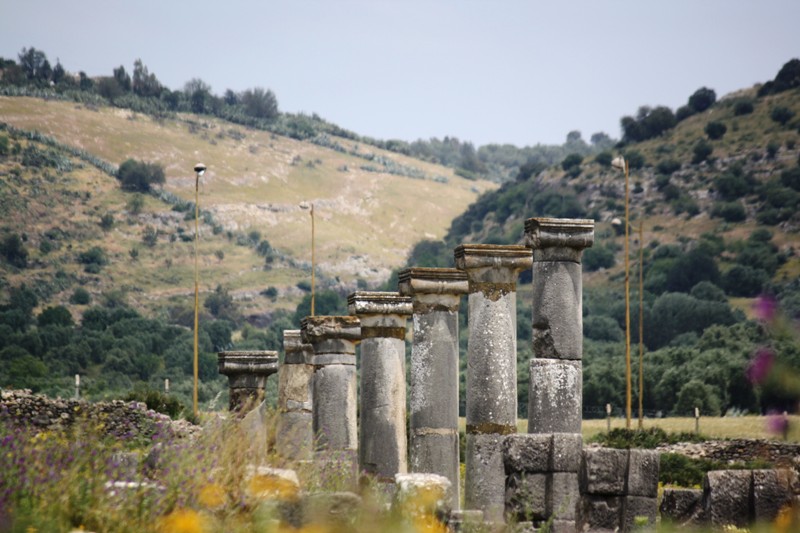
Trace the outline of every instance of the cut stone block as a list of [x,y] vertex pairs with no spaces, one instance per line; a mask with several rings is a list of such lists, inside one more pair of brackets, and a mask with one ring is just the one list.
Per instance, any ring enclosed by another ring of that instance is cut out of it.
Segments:
[[582,418],[582,372],[581,361],[549,359],[530,359],[530,381],[528,411],[528,433],[580,433]]
[[448,531],[455,533],[476,533],[484,531],[484,525],[483,512],[479,510],[453,510],[450,515],[450,519],[448,523]]
[[516,434],[505,437],[503,445],[503,456],[506,475],[521,472],[532,473],[545,473],[551,471],[550,461],[552,450],[553,436],[549,434]]
[[664,489],[659,510],[663,520],[669,520],[681,524],[693,521],[698,513],[702,510],[701,506],[703,491],[699,489]]
[[548,531],[551,533],[576,533],[577,529],[576,522],[573,520],[567,520],[555,519],[550,523],[550,527]]
[[537,520],[543,520],[548,517],[547,508],[547,474],[541,473],[520,473],[508,475],[506,479],[505,514],[507,521],[514,522]]
[[623,506],[621,527],[621,531],[626,532],[634,531],[646,525],[651,526],[655,525],[658,507],[657,498],[653,498],[633,496],[626,496],[623,502]]
[[580,494],[578,477],[578,473],[566,472],[556,472],[548,475],[547,504],[547,512],[548,516],[560,520],[575,521],[577,515],[576,511],[580,500]]
[[660,454],[654,450],[631,449],[629,455],[626,495],[653,498],[657,497],[658,491],[659,472],[660,462]]
[[346,492],[321,492],[308,494],[303,500],[303,510],[304,522],[308,524],[324,524],[327,528],[331,524],[341,526],[350,522],[357,516],[362,504],[361,497],[354,493]]
[[551,458],[550,471],[555,472],[579,472],[581,464],[583,445],[582,437],[580,433],[554,433],[552,436],[553,441]]
[[503,463],[502,443],[505,437],[495,434],[466,434],[466,457],[471,459],[466,464],[465,495],[465,503],[468,509],[478,509],[482,510],[487,521],[502,522],[505,508],[505,473]]
[[793,480],[797,476],[792,470],[779,470],[774,469],[770,470],[752,470],[753,481],[754,519],[758,522],[773,522],[783,507],[791,503],[793,495],[792,490]]
[[591,531],[602,530],[613,531],[618,530],[621,521],[622,513],[622,498],[614,496],[608,497],[600,496],[584,495],[579,506],[578,527],[580,531]]
[[628,462],[628,450],[624,450],[605,448],[590,449],[583,450],[583,464],[581,470],[581,492],[585,494],[598,495],[621,496],[625,494],[626,469]]
[[394,504],[403,514],[419,516],[432,516],[445,517],[451,513],[452,489],[451,483],[446,477],[435,474],[411,473],[397,473],[395,477],[396,490]]
[[750,471],[744,470],[722,470],[720,471],[711,471],[706,474],[703,485],[703,505],[706,513],[712,524],[716,526],[733,525],[739,527],[745,527],[749,521],[750,499],[752,487],[752,475]]

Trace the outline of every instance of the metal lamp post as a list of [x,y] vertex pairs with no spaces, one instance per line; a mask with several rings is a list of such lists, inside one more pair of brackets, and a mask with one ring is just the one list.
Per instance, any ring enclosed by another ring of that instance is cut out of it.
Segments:
[[624,171],[625,179],[625,241],[624,245],[625,265],[625,317],[626,351],[625,355],[626,369],[626,428],[631,429],[631,403],[632,399],[631,380],[630,326],[630,290],[629,267],[629,165],[627,160],[621,156],[617,156],[611,163],[613,167]]
[[311,316],[315,316],[315,232],[314,209],[314,204],[304,202],[299,205],[301,209],[310,209],[311,225]]
[[194,258],[194,331],[193,354],[193,413],[196,418],[198,415],[198,382],[199,368],[198,345],[199,309],[198,261],[199,223],[199,180],[206,170],[206,165],[199,163],[194,166],[194,170],[196,174],[195,191],[195,235]]

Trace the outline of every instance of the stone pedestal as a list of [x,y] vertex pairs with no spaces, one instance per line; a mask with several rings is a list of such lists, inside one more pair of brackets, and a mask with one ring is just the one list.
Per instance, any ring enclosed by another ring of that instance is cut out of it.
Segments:
[[301,331],[302,341],[312,345],[314,353],[312,363],[314,367],[313,388],[313,427],[317,459],[323,461],[337,461],[350,464],[341,466],[354,475],[357,462],[357,394],[355,346],[360,340],[360,323],[357,317],[343,316],[310,316],[303,319]]
[[[468,292],[467,274],[459,270],[444,268],[408,268],[399,273],[399,293],[411,296],[413,309],[413,338],[410,367],[409,470],[416,473],[433,473],[447,477],[454,488],[460,487],[458,422],[459,376],[458,316],[460,297]],[[453,490],[451,505],[454,510],[459,508],[458,490]]]
[[267,378],[278,371],[278,356],[276,351],[226,351],[218,353],[218,372],[229,377],[229,410],[242,416],[255,407],[263,400]]
[[466,507],[484,510],[486,521],[503,521],[505,482],[501,445],[503,436],[516,432],[517,407],[516,334],[516,282],[519,272],[531,267],[531,251],[522,246],[478,245],[469,244],[457,247],[455,251],[456,266],[467,273],[469,288],[469,333],[467,361],[467,408]]
[[405,366],[405,323],[412,310],[411,299],[392,292],[355,292],[348,297],[348,311],[359,318],[361,326],[360,362],[360,413],[359,464],[362,471],[377,477],[379,481],[394,482],[395,474],[407,472],[406,395]]
[[303,344],[300,330],[285,330],[283,335],[284,359],[279,371],[278,398],[278,415],[276,441],[277,452],[282,457],[289,460],[310,460],[313,449],[313,376],[314,368],[311,363],[314,355],[313,348],[310,344]]

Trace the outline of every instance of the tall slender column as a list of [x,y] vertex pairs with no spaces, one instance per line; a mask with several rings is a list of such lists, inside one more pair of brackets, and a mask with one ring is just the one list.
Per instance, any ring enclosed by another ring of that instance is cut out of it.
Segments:
[[278,398],[278,416],[276,440],[277,453],[282,457],[291,460],[310,460],[313,448],[313,419],[312,415],[313,403],[313,376],[314,368],[311,363],[313,358],[313,347],[309,344],[303,344],[300,330],[283,330],[284,359],[279,369]]
[[392,292],[359,292],[349,295],[347,309],[361,321],[360,367],[360,412],[359,463],[361,471],[376,476],[380,481],[393,483],[395,474],[407,472],[406,395],[405,366],[405,340],[407,316],[412,312],[411,299]]
[[263,400],[267,378],[278,371],[278,356],[276,351],[225,351],[218,353],[218,372],[229,377],[229,408],[231,412],[235,412],[242,416],[255,407]]
[[581,257],[583,249],[593,244],[594,224],[592,220],[574,219],[530,218],[525,223],[526,245],[533,249],[533,298],[532,319],[533,357],[531,361],[530,376],[528,433],[580,433],[582,416],[582,276]]
[[467,401],[466,504],[468,508],[483,510],[485,518],[490,521],[503,521],[505,478],[501,444],[505,435],[516,432],[517,409],[516,332],[516,280],[520,272],[531,267],[531,252],[523,246],[511,246],[466,244],[455,248],[456,267],[467,272],[469,283],[469,333],[467,361]]
[[451,506],[454,510],[459,508],[458,488],[460,483],[458,420],[459,378],[458,313],[461,295],[468,293],[467,274],[456,269],[442,268],[408,268],[399,273],[399,293],[412,297],[413,313],[413,338],[410,367],[409,468],[414,473],[434,473],[448,478],[453,486]]
[[360,339],[360,323],[356,317],[344,316],[308,316],[303,319],[301,332],[303,342],[311,344],[315,353],[312,362],[314,366],[313,389],[313,426],[316,451],[321,452],[321,459],[328,457],[349,461],[354,467],[356,463],[357,437],[357,395],[355,346]]

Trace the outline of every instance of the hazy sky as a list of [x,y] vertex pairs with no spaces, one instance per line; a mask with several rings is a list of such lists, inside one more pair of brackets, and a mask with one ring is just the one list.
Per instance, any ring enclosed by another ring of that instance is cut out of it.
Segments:
[[585,139],[598,130],[619,138],[619,117],[635,113],[640,105],[682,106],[693,91],[705,85],[721,95],[773,78],[785,61],[800,56],[800,0],[620,0],[616,1],[416,0],[227,0],[219,3],[208,0],[0,0],[0,56],[16,59],[23,46],[44,50],[53,65],[58,57],[67,71],[84,71],[91,76],[108,75],[122,63],[130,73],[137,57],[167,86],[176,90],[193,77],[201,78],[220,96],[228,88],[238,91],[257,86],[274,90],[282,111],[315,113],[361,135],[409,140],[450,135],[476,143],[561,144],[570,130],[581,130]]

